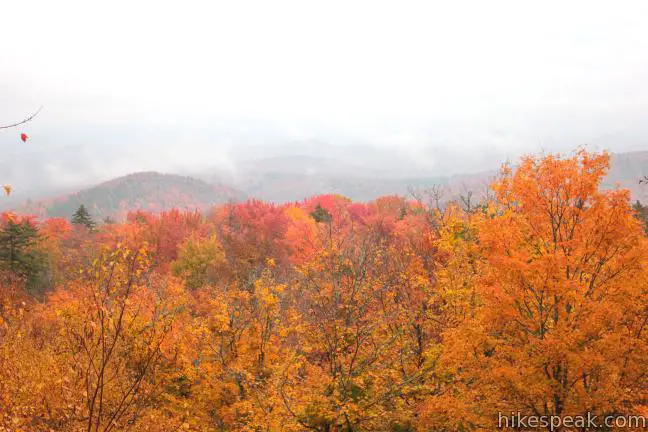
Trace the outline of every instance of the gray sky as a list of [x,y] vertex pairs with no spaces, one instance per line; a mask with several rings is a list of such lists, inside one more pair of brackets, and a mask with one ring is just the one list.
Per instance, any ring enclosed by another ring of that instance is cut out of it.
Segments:
[[46,181],[68,185],[146,169],[171,170],[230,166],[231,148],[316,139],[338,145],[361,144],[392,148],[434,168],[440,156],[468,154],[476,160],[456,171],[479,169],[478,154],[513,156],[526,151],[572,148],[581,144],[620,151],[645,149],[648,136],[648,34],[646,1],[543,1],[319,1],[117,1],[23,0],[4,3],[0,17],[0,123],[11,122],[44,104],[42,116],[23,129],[33,137],[29,151],[16,147],[13,133],[0,131],[0,144],[14,163],[3,181],[25,181],[26,173],[37,169]]

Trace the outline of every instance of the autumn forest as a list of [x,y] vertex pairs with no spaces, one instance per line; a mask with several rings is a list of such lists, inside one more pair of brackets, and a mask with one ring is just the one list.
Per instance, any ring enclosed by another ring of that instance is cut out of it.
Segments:
[[276,205],[256,200],[220,205],[207,212],[131,212],[125,221],[99,223],[81,207],[72,219],[42,219],[3,213],[0,234],[0,430],[5,431],[428,431],[496,431],[499,413],[521,412],[530,415],[648,415],[648,242],[644,228],[646,213],[633,208],[628,190],[599,188],[609,164],[609,154],[580,150],[572,154],[522,158],[512,166],[504,166],[488,193],[478,200],[441,203],[431,192],[409,197],[387,196],[365,204],[326,194],[290,204]]

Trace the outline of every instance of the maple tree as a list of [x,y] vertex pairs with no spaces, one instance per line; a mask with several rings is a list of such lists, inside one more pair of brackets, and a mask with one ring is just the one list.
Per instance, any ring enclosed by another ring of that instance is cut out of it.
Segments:
[[522,412],[528,415],[584,415],[588,412],[612,415],[645,412],[647,337],[645,331],[648,304],[645,287],[646,240],[629,204],[628,192],[624,190],[599,191],[599,185],[609,164],[608,154],[590,154],[581,150],[569,159],[551,155],[541,158],[524,158],[515,173],[505,167],[504,178],[493,185],[498,198],[484,214],[477,215],[472,221],[476,236],[471,247],[479,250],[483,258],[478,273],[464,276],[464,284],[474,290],[476,298],[466,305],[469,313],[445,334],[442,372],[446,377],[443,392],[427,404],[425,411],[428,424],[447,422],[453,428],[490,431],[497,420],[497,413]]
[[197,289],[204,285],[213,285],[218,282],[219,270],[223,270],[226,264],[224,252],[220,243],[214,235],[206,239],[190,237],[183,244],[179,246],[178,258],[173,264],[172,268],[174,273],[184,279],[187,287],[193,289]]

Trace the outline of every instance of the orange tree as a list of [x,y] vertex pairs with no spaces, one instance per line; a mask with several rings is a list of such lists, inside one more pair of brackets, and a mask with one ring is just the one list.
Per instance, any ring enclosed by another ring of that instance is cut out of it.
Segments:
[[497,427],[498,413],[520,412],[526,415],[583,415],[587,412],[614,415],[645,411],[646,390],[648,386],[645,361],[648,356],[646,271],[642,268],[648,257],[645,238],[629,204],[629,193],[625,190],[598,190],[609,164],[609,154],[591,154],[581,150],[570,158],[551,155],[541,158],[525,157],[515,172],[505,168],[503,178],[494,185],[498,201],[472,220],[478,237],[471,243],[478,245],[483,261],[478,280],[471,279],[464,286],[474,286],[476,298],[469,313],[455,328],[446,332],[443,365],[439,372],[445,379],[445,390],[422,406],[422,426],[467,430],[492,430]]

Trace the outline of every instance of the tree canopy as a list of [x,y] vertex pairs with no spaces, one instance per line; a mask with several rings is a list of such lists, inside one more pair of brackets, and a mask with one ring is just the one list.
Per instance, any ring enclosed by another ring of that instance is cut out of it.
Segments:
[[[54,218],[41,221],[5,213],[0,231],[0,271],[8,277],[0,279],[0,430],[23,431],[323,431],[490,431],[498,429],[498,416],[515,412],[525,416],[639,416],[648,414],[648,344],[647,237],[641,220],[643,207],[631,205],[628,190],[599,188],[609,164],[609,154],[578,151],[570,156],[525,157],[517,167],[504,166],[488,195],[445,204],[389,195],[364,204],[336,195],[321,195],[296,203],[278,205],[257,200],[219,205],[206,215],[196,211],[133,212],[123,221],[95,226],[85,206],[80,206],[72,221]],[[30,282],[42,295],[27,289],[30,275],[41,274]]]

